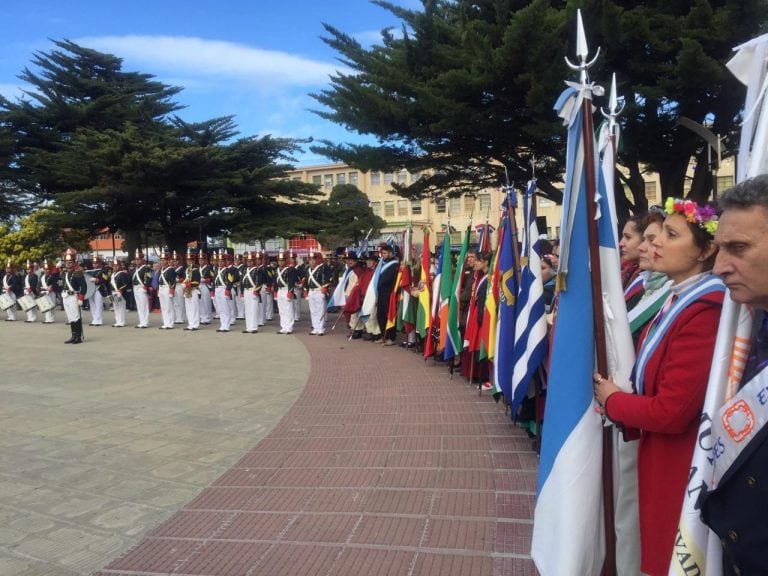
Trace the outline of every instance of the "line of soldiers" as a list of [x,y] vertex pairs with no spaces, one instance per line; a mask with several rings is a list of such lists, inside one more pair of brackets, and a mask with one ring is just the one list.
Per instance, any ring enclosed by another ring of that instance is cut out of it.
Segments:
[[173,329],[176,324],[187,324],[184,330],[194,331],[218,318],[218,332],[228,332],[237,319],[245,320],[244,333],[255,334],[278,311],[280,318],[280,334],[291,334],[300,316],[301,298],[307,296],[312,323],[312,336],[325,334],[326,300],[337,276],[320,252],[310,253],[310,265],[298,264],[295,254],[281,253],[271,263],[266,253],[255,252],[234,256],[225,252],[212,254],[188,252],[185,260],[165,252],[155,269],[146,261],[142,252],[137,250],[131,271],[122,260],[115,259],[110,267],[96,256],[87,268],[78,262],[76,250],[69,248],[62,257],[63,272],[46,261],[42,275],[28,261],[25,274],[19,275],[9,260],[3,281],[4,297],[0,305],[6,312],[8,321],[16,321],[17,301],[29,294],[31,301],[24,300],[27,322],[36,322],[38,309],[45,313],[44,323],[53,323],[58,295],[72,330],[72,337],[67,343],[83,342],[82,308],[89,307],[91,312],[91,326],[102,326],[105,302],[111,304],[115,317],[114,328],[125,327],[128,304],[133,303],[138,316],[137,329],[149,328],[153,296],[159,300],[163,330]]

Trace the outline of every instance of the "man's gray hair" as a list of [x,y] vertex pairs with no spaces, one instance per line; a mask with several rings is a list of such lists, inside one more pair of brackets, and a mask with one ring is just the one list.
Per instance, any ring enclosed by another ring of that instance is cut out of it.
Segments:
[[745,209],[755,206],[761,206],[768,209],[768,174],[762,174],[746,180],[726,190],[718,200],[718,203],[721,210],[732,209]]

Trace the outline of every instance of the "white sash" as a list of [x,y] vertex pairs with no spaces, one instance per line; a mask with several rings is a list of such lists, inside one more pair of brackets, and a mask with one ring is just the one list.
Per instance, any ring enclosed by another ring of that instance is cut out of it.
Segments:
[[165,275],[166,271],[167,271],[173,267],[168,266],[170,267],[163,268],[160,275],[160,280],[161,284],[165,286],[169,286],[169,284],[167,280]]
[[714,462],[713,488],[717,487],[722,477],[753,438],[757,435],[768,420],[768,367],[764,369],[756,375],[730,400],[721,407],[712,423],[712,432],[714,440],[712,451]]
[[644,386],[644,372],[649,360],[653,355],[677,316],[689,305],[706,293],[724,292],[725,288],[719,277],[709,274],[679,294],[666,313],[663,306],[652,323],[658,323],[643,343],[635,367],[635,382],[638,394],[643,394]]
[[323,265],[321,264],[312,269],[308,269],[308,284],[310,288],[314,287],[315,288],[322,288],[322,284],[315,279],[314,273],[320,270]]

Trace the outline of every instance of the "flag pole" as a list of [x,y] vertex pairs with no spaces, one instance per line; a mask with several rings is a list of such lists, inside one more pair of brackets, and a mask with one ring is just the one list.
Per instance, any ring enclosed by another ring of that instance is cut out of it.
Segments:
[[[595,339],[596,371],[601,374],[608,374],[608,369],[601,275],[595,201],[597,188],[591,90],[584,90],[589,97],[582,98],[583,115],[584,165],[586,185],[587,226]],[[606,553],[602,572],[602,576],[613,576],[617,575],[616,558],[615,519],[613,492],[612,433],[611,427],[603,427],[602,434],[602,488],[604,511],[604,522]],[[600,53],[599,47],[592,61],[587,61],[588,49],[580,10],[577,10],[577,42],[576,51],[579,62],[575,66],[566,57],[566,62],[571,69],[579,71],[579,83],[582,90],[589,87],[588,68],[593,65]]]

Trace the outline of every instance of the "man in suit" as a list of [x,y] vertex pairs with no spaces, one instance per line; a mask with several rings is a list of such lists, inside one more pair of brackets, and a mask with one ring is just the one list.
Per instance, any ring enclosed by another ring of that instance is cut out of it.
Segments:
[[[702,518],[721,539],[723,550],[723,573],[727,575],[768,574],[768,424],[768,175],[761,175],[743,182],[725,192],[719,202],[723,211],[715,237],[719,250],[714,268],[729,289],[733,301],[746,305],[754,311],[753,333],[750,353],[736,394],[713,420],[713,438],[719,438],[712,453],[721,462],[723,471],[714,489],[705,494],[701,502]],[[722,421],[724,430],[718,430]],[[729,414],[738,416],[730,419]]]

